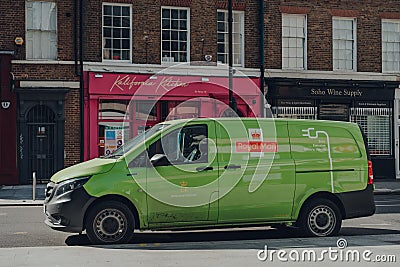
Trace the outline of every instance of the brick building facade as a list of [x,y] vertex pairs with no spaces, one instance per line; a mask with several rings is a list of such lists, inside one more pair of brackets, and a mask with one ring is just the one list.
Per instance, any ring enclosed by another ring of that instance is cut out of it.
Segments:
[[[85,121],[84,142],[93,139],[104,149],[104,137],[100,131],[113,128],[98,115],[102,105],[111,105],[111,100],[126,101],[130,95],[107,95],[105,88],[94,87],[96,77],[110,78],[114,74],[126,75],[130,79],[138,79],[161,72],[174,78],[185,75],[191,79],[227,76],[226,69],[220,67],[226,60],[226,20],[227,0],[163,0],[53,1],[45,2],[4,0],[1,7],[0,28],[0,51],[10,52],[13,89],[15,112],[15,125],[17,136],[15,140],[17,169],[12,179],[0,183],[30,183],[31,172],[38,168],[48,169],[42,175],[45,181],[55,170],[78,163],[81,157],[80,120],[80,90],[84,92]],[[376,173],[377,177],[400,177],[398,137],[397,104],[395,89],[399,87],[399,70],[394,67],[400,60],[396,46],[399,42],[393,41],[394,48],[388,52],[387,43],[383,52],[383,29],[391,29],[400,23],[400,7],[397,1],[282,1],[264,1],[264,39],[266,90],[273,114],[278,117],[304,117],[349,120],[365,119],[371,121],[384,119],[382,129],[390,140],[375,141],[372,132],[370,139],[377,146],[375,160],[378,168],[391,169],[386,173]],[[235,68],[256,81],[260,76],[259,68],[263,62],[260,58],[260,1],[234,0]],[[79,3],[83,3],[82,53],[79,52],[79,22],[80,8]],[[100,155],[84,143],[84,159]],[[170,69],[171,61],[193,62],[178,69]],[[342,110],[348,115],[333,114],[323,117],[325,110]],[[363,108],[379,117],[364,117]],[[341,37],[339,32],[351,33],[351,37]],[[79,62],[81,54],[84,65],[82,74]],[[390,52],[396,55],[394,60],[386,59]],[[296,109],[295,114],[288,114],[292,104]],[[3,77],[1,90],[8,90]],[[38,12],[49,20],[38,20]],[[87,123],[95,119],[95,129]],[[210,62],[205,61],[206,54],[212,56]],[[256,111],[243,115],[258,115]],[[157,110],[162,113],[162,102]],[[390,34],[396,35],[396,30],[390,30]],[[356,98],[359,91],[364,96]],[[126,29],[129,37],[123,37]],[[345,90],[351,95],[345,98]],[[47,40],[45,45],[38,40]],[[338,92],[334,96],[328,92]]]

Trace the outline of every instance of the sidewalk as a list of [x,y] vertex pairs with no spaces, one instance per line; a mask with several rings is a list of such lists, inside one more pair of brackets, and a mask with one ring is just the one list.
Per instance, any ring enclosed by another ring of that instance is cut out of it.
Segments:
[[[45,184],[38,184],[36,190],[36,199],[34,202],[32,199],[32,185],[3,186],[0,185],[0,206],[13,206],[17,205],[22,206],[42,206],[45,198]],[[400,194],[400,180],[391,180],[374,180],[375,188],[374,194],[378,195],[387,194]]]
[[45,190],[46,184],[38,184],[36,187],[36,195],[35,202],[32,197],[33,195],[32,185],[27,185],[5,186],[0,186],[0,206],[12,206],[16,205],[21,206],[42,206],[45,198]]

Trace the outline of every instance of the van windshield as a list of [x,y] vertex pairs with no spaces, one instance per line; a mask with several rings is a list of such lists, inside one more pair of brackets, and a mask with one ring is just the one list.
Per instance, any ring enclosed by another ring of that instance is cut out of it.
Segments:
[[144,141],[145,139],[146,138],[151,136],[165,128],[169,126],[171,124],[158,124],[129,140],[122,146],[117,149],[112,153],[108,155],[103,157],[104,158],[118,158],[125,154],[125,153],[129,151],[137,145]]

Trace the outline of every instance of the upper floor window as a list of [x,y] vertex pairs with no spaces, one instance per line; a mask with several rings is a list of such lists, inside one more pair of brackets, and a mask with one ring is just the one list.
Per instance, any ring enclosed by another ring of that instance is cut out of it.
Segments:
[[[233,59],[232,66],[243,66],[244,58],[244,12],[238,11],[233,11],[232,34],[232,53]],[[217,14],[217,61],[221,63],[227,64],[228,62],[229,45],[228,40],[228,12],[220,10]]]
[[162,7],[162,34],[161,38],[162,58],[162,62],[189,62],[189,8]]
[[103,44],[102,46],[103,60],[130,61],[131,59],[131,9],[130,5],[126,5],[105,3],[103,6]]
[[52,2],[32,1],[26,1],[26,38],[27,42],[26,49],[26,59],[40,59],[53,60],[57,58],[57,14],[56,3]]
[[400,21],[390,20],[383,20],[382,23],[382,72],[400,72]]
[[332,24],[333,26],[333,70],[356,70],[356,20],[353,18],[333,18]]
[[307,30],[306,15],[282,14],[282,69],[306,69],[306,40]]

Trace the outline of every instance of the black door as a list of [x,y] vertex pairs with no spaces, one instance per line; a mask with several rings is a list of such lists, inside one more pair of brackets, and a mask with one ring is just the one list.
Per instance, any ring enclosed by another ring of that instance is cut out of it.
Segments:
[[[45,105],[36,105],[31,109],[27,115],[28,138],[29,142],[28,153],[28,173],[36,172],[36,176],[39,183],[48,181],[53,173],[55,172],[55,163],[54,159],[55,151],[54,141],[55,137],[54,135],[55,121],[55,115],[53,111]],[[28,182],[33,178],[31,176]]]

